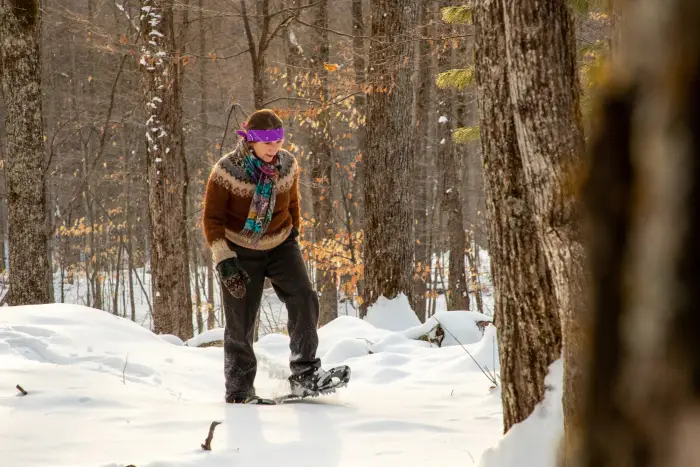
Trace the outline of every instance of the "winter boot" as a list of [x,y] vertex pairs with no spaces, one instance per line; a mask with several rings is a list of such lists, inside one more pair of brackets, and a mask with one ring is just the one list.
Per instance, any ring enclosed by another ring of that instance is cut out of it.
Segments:
[[320,394],[327,394],[335,392],[335,389],[346,385],[349,380],[350,374],[350,368],[346,366],[341,366],[329,370],[325,370],[321,368],[314,369],[300,374],[290,376],[289,380],[292,394],[299,397],[316,396]]
[[226,403],[235,404],[250,403],[250,401],[258,399],[254,389],[252,389],[244,393],[227,394],[225,399]]

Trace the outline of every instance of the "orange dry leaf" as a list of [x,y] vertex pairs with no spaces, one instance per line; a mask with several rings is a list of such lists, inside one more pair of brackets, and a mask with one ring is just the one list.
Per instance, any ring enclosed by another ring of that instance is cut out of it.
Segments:
[[339,67],[340,66],[336,64],[332,64],[326,63],[324,61],[324,67],[327,71],[332,72],[336,71]]

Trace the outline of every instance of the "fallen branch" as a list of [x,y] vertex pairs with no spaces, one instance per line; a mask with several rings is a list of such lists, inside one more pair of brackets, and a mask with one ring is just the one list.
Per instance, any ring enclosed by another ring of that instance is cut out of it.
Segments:
[[430,317],[436,320],[444,331],[448,332],[463,349],[470,357],[486,377],[491,381],[494,386],[499,387],[498,380],[493,376],[488,368],[485,370],[464,346],[455,335],[450,332],[435,316]]
[[204,444],[201,444],[202,449],[207,451],[211,451],[211,442],[213,439],[214,431],[217,425],[221,424],[221,422],[219,421],[213,421],[210,426],[208,435],[206,439],[205,440]]

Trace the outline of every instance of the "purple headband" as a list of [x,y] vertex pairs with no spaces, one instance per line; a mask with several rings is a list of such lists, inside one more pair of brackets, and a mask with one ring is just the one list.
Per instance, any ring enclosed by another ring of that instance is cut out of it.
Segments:
[[278,128],[280,129],[260,130],[238,130],[237,133],[246,140],[250,142],[272,142],[282,140],[284,139],[284,128]]

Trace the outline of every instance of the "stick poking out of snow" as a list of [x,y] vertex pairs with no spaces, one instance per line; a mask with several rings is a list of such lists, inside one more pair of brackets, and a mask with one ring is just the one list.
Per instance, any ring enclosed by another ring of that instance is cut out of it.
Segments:
[[211,451],[211,442],[213,439],[214,431],[217,425],[221,424],[221,422],[219,421],[213,421],[210,426],[208,435],[206,439],[205,440],[204,444],[201,444],[202,449],[207,451]]

